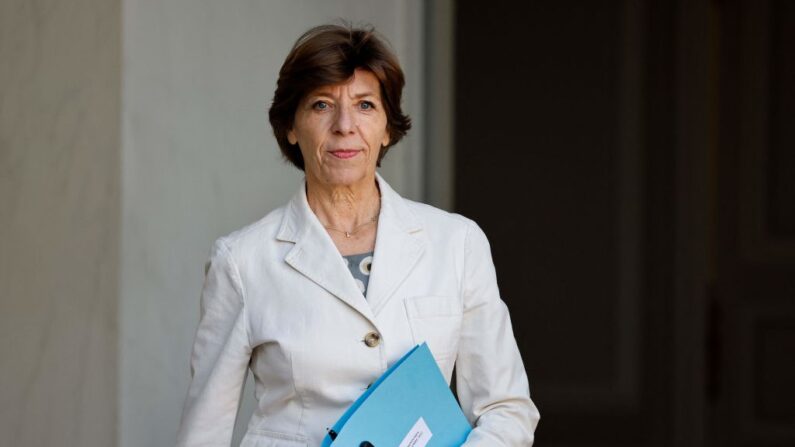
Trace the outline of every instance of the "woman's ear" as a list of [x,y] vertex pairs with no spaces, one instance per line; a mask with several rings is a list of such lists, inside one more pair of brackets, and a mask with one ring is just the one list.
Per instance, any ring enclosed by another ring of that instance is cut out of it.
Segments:
[[382,141],[382,147],[385,147],[389,145],[390,139],[389,132],[387,131],[384,136],[383,140]]
[[297,138],[293,129],[290,129],[287,134],[287,138],[289,143],[292,145],[298,144],[297,143]]

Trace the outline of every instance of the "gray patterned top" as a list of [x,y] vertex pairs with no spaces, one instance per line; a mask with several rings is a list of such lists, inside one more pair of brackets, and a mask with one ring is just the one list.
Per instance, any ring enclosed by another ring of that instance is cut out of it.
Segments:
[[371,252],[342,256],[352,274],[355,281],[360,290],[365,297],[371,271],[374,252]]

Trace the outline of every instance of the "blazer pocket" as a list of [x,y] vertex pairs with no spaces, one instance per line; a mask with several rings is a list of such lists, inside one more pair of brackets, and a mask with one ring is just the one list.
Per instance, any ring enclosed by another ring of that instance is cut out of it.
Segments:
[[269,430],[258,429],[248,430],[241,442],[240,447],[308,447],[308,438],[300,435],[283,433]]
[[441,365],[455,360],[463,315],[462,305],[458,297],[438,296],[417,296],[407,298],[404,302],[414,342],[418,344],[426,341],[437,362]]

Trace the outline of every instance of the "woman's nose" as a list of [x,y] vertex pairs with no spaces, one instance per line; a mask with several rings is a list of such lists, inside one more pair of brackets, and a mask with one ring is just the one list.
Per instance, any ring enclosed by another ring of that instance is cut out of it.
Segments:
[[337,111],[333,127],[333,131],[337,133],[346,134],[352,133],[355,127],[354,116],[352,112],[346,107],[341,107],[337,109]]

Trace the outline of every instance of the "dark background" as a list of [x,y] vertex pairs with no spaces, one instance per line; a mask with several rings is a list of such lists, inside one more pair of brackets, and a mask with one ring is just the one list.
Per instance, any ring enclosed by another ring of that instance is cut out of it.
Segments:
[[536,441],[538,446],[795,446],[795,117],[795,2],[789,0],[547,1],[507,2],[456,2],[455,35],[455,210],[476,220],[490,238],[502,295],[511,310],[514,328],[531,382],[531,393],[542,414]]

